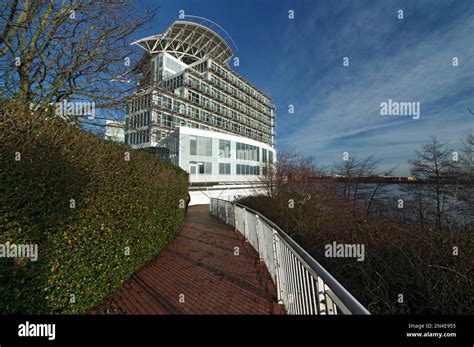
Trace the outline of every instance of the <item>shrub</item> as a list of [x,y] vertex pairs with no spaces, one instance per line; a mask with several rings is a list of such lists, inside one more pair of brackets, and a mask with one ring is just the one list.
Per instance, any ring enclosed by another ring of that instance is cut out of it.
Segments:
[[[46,313],[83,313],[108,296],[164,246],[179,228],[184,218],[184,209],[180,207],[180,199],[187,199],[188,176],[184,171],[167,163],[159,161],[151,154],[133,150],[126,146],[101,139],[49,114],[32,114],[20,111],[12,105],[3,104],[0,109],[1,147],[0,197],[2,204],[0,219],[0,245],[8,242],[26,244],[34,243],[39,245],[39,259],[35,262],[25,259],[0,258],[0,312],[29,314]],[[125,152],[130,152],[130,161],[125,160]],[[21,154],[20,162],[14,159]]]

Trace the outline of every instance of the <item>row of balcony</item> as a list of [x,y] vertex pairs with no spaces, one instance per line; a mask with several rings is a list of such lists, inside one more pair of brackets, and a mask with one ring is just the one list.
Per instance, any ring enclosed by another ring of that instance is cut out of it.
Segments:
[[[227,72],[224,73],[223,71],[226,71],[222,68],[218,68],[212,64],[210,66],[210,70],[216,73],[232,84],[238,87],[243,92],[257,101],[265,105],[270,108],[274,107],[273,106],[270,101],[266,98],[261,96],[246,85],[246,82],[240,83],[235,83],[233,79],[238,80],[240,80],[238,78],[234,77],[231,73]],[[230,77],[228,76],[232,76],[232,80]]]
[[268,132],[269,129],[266,129],[265,126],[270,127],[270,132],[273,131],[270,124],[261,125],[259,124],[255,125],[251,124],[245,116],[240,115],[244,120],[239,119],[230,115],[223,107],[219,109],[215,105],[208,102],[199,102],[195,100],[188,94],[187,100],[194,104],[198,105],[203,108],[208,110],[227,119],[232,120],[250,127],[255,129],[264,133]]
[[257,129],[251,129],[244,127],[238,127],[238,124],[231,121],[228,121],[225,126],[220,124],[216,121],[213,121],[206,117],[195,117],[187,115],[186,112],[181,112],[181,110],[177,110],[172,107],[171,103],[162,104],[155,104],[158,108],[169,111],[176,114],[180,115],[184,115],[192,119],[194,118],[199,119],[200,122],[203,122],[213,126],[217,126],[234,133],[238,133],[244,136],[247,136],[255,139],[259,141],[267,143],[271,143],[271,136],[261,134],[257,133]]
[[249,110],[242,107],[237,107],[232,104],[229,99],[225,100],[224,98],[214,96],[209,88],[205,88],[199,83],[195,83],[189,80],[190,79],[185,79],[184,84],[190,88],[205,94],[212,98],[216,99],[220,101],[224,104],[234,109],[236,109],[240,112],[248,116],[257,121],[269,126],[272,126],[271,119],[267,120],[265,116],[255,117]]
[[[213,84],[218,86],[221,90],[223,90],[228,94],[233,96],[242,101],[246,104],[249,104],[248,93],[246,97],[245,93],[237,93],[235,92],[235,88],[229,87],[228,87],[226,83],[221,82],[218,78],[214,77],[214,79],[218,80],[218,81],[217,85],[212,79],[209,79]],[[271,103],[266,103],[258,100],[254,98],[250,98],[254,100],[255,106],[250,106],[253,108],[262,113],[270,113],[271,111]],[[269,108],[267,109],[263,108],[265,107],[260,106],[260,104],[263,104]]]

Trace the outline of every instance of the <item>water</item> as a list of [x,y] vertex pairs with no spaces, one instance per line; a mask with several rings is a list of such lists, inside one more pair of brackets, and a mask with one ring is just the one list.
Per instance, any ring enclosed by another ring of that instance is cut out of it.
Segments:
[[[419,222],[422,217],[431,221],[435,221],[436,201],[433,187],[425,184],[384,184],[379,186],[378,190],[370,206],[370,213],[383,215],[390,218],[407,221]],[[446,223],[452,226],[465,226],[474,223],[473,212],[473,206],[474,186],[469,186],[443,185],[442,206]],[[368,208],[370,198],[377,185],[372,183],[359,184],[357,196],[357,203],[358,207],[366,209]],[[420,214],[420,205],[423,213],[423,217]]]

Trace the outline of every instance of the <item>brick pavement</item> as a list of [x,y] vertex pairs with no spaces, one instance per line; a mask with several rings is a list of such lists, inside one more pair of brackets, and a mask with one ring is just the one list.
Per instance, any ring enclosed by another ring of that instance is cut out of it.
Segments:
[[[276,289],[263,263],[259,261],[257,253],[239,232],[209,214],[209,205],[190,207],[182,229],[170,243],[170,244],[141,269],[136,272],[118,291],[90,312],[94,314],[263,314],[284,314],[282,307],[276,303]],[[239,256],[234,255],[234,247],[239,247]]]

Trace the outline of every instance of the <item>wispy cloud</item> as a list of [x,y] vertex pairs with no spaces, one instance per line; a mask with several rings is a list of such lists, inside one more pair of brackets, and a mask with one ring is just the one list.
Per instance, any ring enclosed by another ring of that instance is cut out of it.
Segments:
[[[357,8],[358,2],[333,7],[325,6],[314,8],[313,12],[300,18],[300,22],[288,27],[284,35],[286,56],[277,68],[282,89],[278,91],[278,96],[283,99],[278,114],[278,139],[280,144],[294,146],[317,157],[326,165],[338,159],[343,151],[356,151],[361,155],[376,153],[382,160],[384,167],[399,165],[399,174],[407,173],[406,162],[416,148],[431,135],[455,142],[464,128],[474,126],[473,117],[467,111],[467,107],[474,107],[474,52],[472,41],[474,34],[474,7],[457,2],[451,8],[447,2],[442,9],[432,2],[415,5],[411,2],[405,3],[405,20],[396,19],[396,3]],[[380,102],[389,100],[421,102],[421,117],[418,121],[408,117],[380,116]],[[285,107],[290,103],[295,105],[295,114],[289,115]],[[342,59],[346,55],[350,60],[350,67],[342,67]],[[459,67],[452,67],[452,57],[459,57]]]

